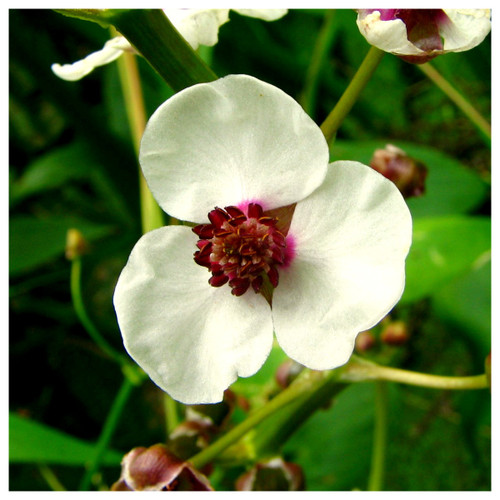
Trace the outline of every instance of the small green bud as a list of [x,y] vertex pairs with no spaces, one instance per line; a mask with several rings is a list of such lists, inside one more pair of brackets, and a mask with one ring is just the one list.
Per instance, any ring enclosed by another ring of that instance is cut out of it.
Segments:
[[65,255],[68,260],[74,260],[74,259],[82,256],[88,249],[88,244],[79,230],[72,228],[67,231],[66,242]]

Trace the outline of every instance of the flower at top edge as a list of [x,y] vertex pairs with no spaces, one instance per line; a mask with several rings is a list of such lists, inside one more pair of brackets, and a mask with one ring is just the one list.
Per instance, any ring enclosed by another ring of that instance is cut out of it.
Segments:
[[480,44],[491,31],[491,15],[489,9],[358,9],[357,24],[361,33],[369,43],[384,51],[389,52],[411,63],[424,63],[439,55],[451,52],[459,52],[469,50]]
[[356,335],[378,323],[396,304],[404,290],[405,260],[411,244],[412,222],[406,203],[395,185],[371,168],[354,161],[329,162],[329,149],[322,132],[296,101],[278,88],[247,75],[231,75],[212,82],[195,85],[176,94],[159,107],[148,122],[142,141],[139,160],[146,180],[159,205],[172,217],[194,224],[163,227],[144,234],[133,249],[117,283],[113,301],[126,350],[155,383],[175,399],[187,404],[219,402],[225,389],[239,377],[249,377],[258,371],[270,353],[274,332],[278,342],[288,356],[304,366],[318,370],[335,368],[347,362],[353,351]]
[[[229,21],[229,9],[211,9],[179,8],[177,9],[163,9],[166,15],[177,30],[191,46],[195,51],[200,45],[213,46],[218,42],[218,31],[220,26]],[[118,36],[106,42],[103,48],[74,63],[61,65],[56,63],[51,66],[52,71],[60,78],[69,81],[76,81],[82,78],[98,67],[113,61],[125,52],[134,50],[128,41],[123,36]],[[245,16],[258,18],[267,21],[273,21],[281,18],[287,13],[287,9],[230,9]]]

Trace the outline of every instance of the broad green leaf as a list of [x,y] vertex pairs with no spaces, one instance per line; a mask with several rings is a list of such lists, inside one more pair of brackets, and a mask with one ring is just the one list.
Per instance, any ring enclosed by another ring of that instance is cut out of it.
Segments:
[[39,193],[46,190],[58,188],[70,180],[75,179],[80,179],[89,176],[93,160],[86,150],[86,146],[82,143],[75,142],[67,146],[53,150],[45,155],[41,156],[31,163],[27,169],[20,178],[13,182],[10,187],[10,197],[11,203],[16,203],[23,200],[28,196]]
[[[415,144],[396,141],[394,145],[401,148],[410,156],[420,161],[428,167],[428,175],[426,181],[426,193],[421,197],[408,199],[407,203],[414,217],[441,215],[462,214],[469,213],[480,205],[485,199],[489,190],[488,184],[476,173],[442,152]],[[368,165],[375,150],[384,148],[388,141],[345,141],[339,140],[334,143],[332,150],[332,161],[341,160],[355,160]]]
[[[31,463],[29,462],[78,466],[84,465],[94,458],[95,452],[94,445],[32,420],[9,413],[9,463]],[[117,451],[108,450],[102,458],[102,464],[107,465],[119,465],[123,455]]]
[[438,291],[451,280],[467,273],[482,259],[486,258],[491,250],[491,219],[484,217],[451,216],[447,217],[435,217],[414,219],[413,240],[409,255],[406,262],[406,286],[401,302],[411,302],[433,294]]
[[54,216],[44,219],[28,216],[14,216],[9,223],[9,271],[11,276],[30,271],[40,265],[44,264],[57,257],[63,255],[65,248],[67,231],[71,228],[78,229],[83,235],[86,240],[91,241],[112,233],[111,227],[72,217]]
[[432,306],[436,315],[445,321],[451,326],[466,337],[477,350],[482,362],[491,350],[491,256],[485,253],[485,258],[478,261],[470,272],[454,280],[433,295]]
[[[326,410],[317,412],[295,432],[284,446],[284,456],[289,460],[297,463],[304,469],[307,490],[314,491],[362,489],[366,488],[371,456],[374,416],[375,393],[373,383],[357,383],[348,387],[338,395],[333,404]],[[394,391],[397,389],[393,386],[390,391],[391,405],[395,404]],[[398,413],[391,411],[392,415]]]

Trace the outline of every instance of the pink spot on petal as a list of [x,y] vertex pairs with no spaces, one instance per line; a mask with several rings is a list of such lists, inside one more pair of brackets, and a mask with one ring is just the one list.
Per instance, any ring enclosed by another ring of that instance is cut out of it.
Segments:
[[284,262],[280,266],[280,268],[288,268],[291,264],[296,254],[295,250],[296,248],[296,244],[293,235],[288,234],[286,238],[286,246],[284,250]]

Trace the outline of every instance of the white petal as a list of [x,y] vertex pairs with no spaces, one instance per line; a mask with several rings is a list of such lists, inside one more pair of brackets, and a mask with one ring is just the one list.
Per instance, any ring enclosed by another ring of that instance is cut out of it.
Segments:
[[444,40],[444,51],[447,52],[451,51],[458,52],[471,49],[480,44],[489,33],[491,29],[490,9],[443,9],[452,22],[440,24],[440,34]]
[[371,13],[361,12],[358,14],[357,23],[361,33],[370,44],[384,51],[399,55],[425,55],[424,51],[420,49],[408,40],[407,32],[405,23],[400,19],[380,21],[380,11],[375,11]]
[[197,49],[199,45],[213,46],[217,43],[219,27],[229,20],[229,9],[201,9],[189,8],[181,9],[164,9],[165,13],[174,26],[192,47],[193,49]]
[[247,75],[231,75],[214,82],[196,85],[179,92],[158,108],[149,121],[141,143],[140,162],[151,191],[162,208],[172,216],[184,220],[203,222],[214,207],[238,204],[245,201],[259,201],[267,210],[296,202],[310,194],[324,179],[328,162],[328,146],[320,129],[293,99],[278,88]]
[[378,323],[394,306],[403,292],[405,279],[404,264],[411,242],[412,223],[410,214],[405,202],[395,185],[370,168],[356,162],[336,162],[331,164],[325,182],[308,198],[297,204],[289,233],[295,241],[295,257],[287,269],[280,270],[280,282],[274,293],[272,306],[275,331],[279,344],[291,358],[313,369],[328,369],[342,365],[348,360],[352,352],[356,335]]
[[233,10],[241,15],[256,18],[267,21],[274,21],[279,19],[286,15],[289,9],[231,9]]
[[250,376],[260,368],[269,354],[273,340],[271,313],[268,303],[261,295],[249,292],[240,297],[232,296],[228,286],[214,288],[208,284],[210,273],[192,260],[197,236],[187,226],[167,226],[145,234],[135,246],[116,286],[114,297],[114,304],[125,347],[131,356],[148,374],[155,383],[174,398],[186,404],[219,402],[222,398],[224,390],[239,376]]
[[56,63],[51,66],[52,71],[60,78],[69,81],[75,81],[81,79],[97,67],[104,65],[116,59],[122,54],[124,50],[132,50],[130,43],[123,37],[119,36],[107,41],[102,49],[92,53],[83,59],[74,63],[61,65]]

